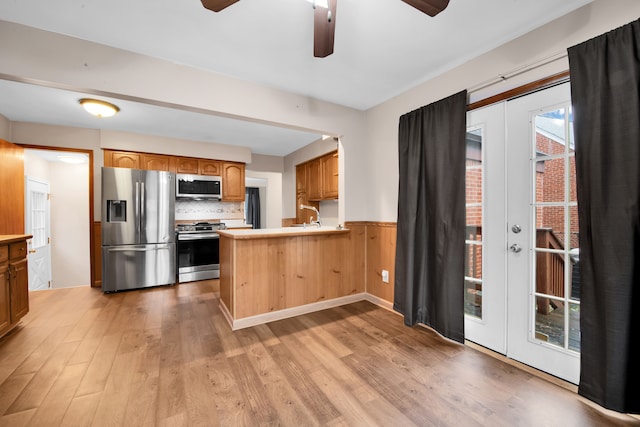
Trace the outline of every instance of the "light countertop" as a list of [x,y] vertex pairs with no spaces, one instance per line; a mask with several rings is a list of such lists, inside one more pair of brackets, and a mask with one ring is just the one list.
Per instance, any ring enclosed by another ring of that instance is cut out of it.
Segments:
[[337,229],[334,227],[322,227],[318,228],[309,226],[310,227],[290,227],[263,229],[235,229],[219,230],[217,234],[234,239],[249,239],[264,238],[287,237],[336,234],[348,233],[350,229]]

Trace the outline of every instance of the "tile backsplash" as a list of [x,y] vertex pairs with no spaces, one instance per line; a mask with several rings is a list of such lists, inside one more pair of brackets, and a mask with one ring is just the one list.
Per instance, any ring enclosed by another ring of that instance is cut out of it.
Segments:
[[192,220],[215,219],[226,220],[224,219],[244,220],[244,202],[223,202],[208,200],[176,200],[175,205],[175,220]]

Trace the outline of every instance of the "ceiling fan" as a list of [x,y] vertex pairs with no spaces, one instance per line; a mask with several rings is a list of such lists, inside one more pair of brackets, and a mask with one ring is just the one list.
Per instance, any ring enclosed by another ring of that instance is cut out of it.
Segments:
[[[326,0],[327,7],[322,6],[320,0],[308,0],[313,3],[314,11],[314,56],[321,58],[325,57],[333,53],[334,44],[335,24],[337,0]],[[432,17],[443,11],[448,6],[449,0],[400,0]],[[235,3],[240,0],[201,0],[204,7],[215,12],[219,12],[222,10]]]

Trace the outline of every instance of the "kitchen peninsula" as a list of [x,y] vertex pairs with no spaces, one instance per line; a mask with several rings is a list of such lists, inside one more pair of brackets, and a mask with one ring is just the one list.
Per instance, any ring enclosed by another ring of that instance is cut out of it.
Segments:
[[275,229],[239,230],[220,230],[220,293],[221,309],[234,330],[353,302],[363,298],[364,284],[359,278],[364,266],[364,249],[352,230],[327,227],[315,228],[288,227]]

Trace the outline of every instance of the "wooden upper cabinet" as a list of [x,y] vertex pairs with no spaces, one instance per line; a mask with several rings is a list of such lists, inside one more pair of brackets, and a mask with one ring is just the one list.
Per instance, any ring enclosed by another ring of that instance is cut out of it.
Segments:
[[135,169],[141,169],[141,157],[140,153],[105,150],[104,153],[104,162],[105,166],[110,167],[130,168]]
[[305,164],[301,164],[296,166],[296,191],[297,195],[299,193],[306,192],[306,166]]
[[176,172],[186,174],[198,174],[199,170],[198,159],[196,158],[182,157],[177,157],[176,166]]
[[306,163],[307,187],[307,192],[308,200],[314,201],[318,201],[322,199],[321,178],[321,168],[320,159],[316,159]]
[[245,201],[245,166],[243,163],[227,162],[222,162],[222,201]]
[[146,154],[141,154],[141,165],[140,169],[147,170],[154,170],[161,171],[176,172],[176,166],[175,157],[166,155]]
[[322,199],[334,199],[338,198],[338,154],[335,152],[325,156],[320,159],[322,171],[321,170],[322,182],[321,188],[322,190]]
[[198,170],[200,175],[217,176],[221,176],[222,168],[222,162],[215,160],[202,159],[198,159]]
[[204,159],[185,157],[176,157],[176,173],[202,175],[217,176],[221,176],[221,162],[217,160]]

